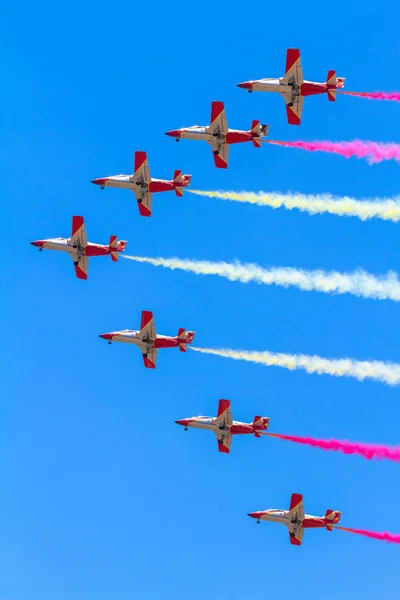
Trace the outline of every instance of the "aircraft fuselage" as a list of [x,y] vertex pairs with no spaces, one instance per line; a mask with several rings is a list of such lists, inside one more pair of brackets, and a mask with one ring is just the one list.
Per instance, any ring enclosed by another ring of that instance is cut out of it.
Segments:
[[[271,510],[250,513],[250,516],[257,519],[257,521],[266,521],[282,523],[290,528],[293,524],[292,517],[289,511],[274,509],[269,509]],[[301,526],[304,528],[321,528],[332,523],[332,522],[325,519],[325,517],[319,517],[306,514],[302,521],[297,521],[296,524]]]
[[145,346],[149,348],[167,348],[176,347],[181,344],[186,342],[173,337],[161,335],[157,335],[156,339],[152,340],[148,340],[140,335],[141,331],[128,330],[120,331],[102,334],[99,336],[113,342],[119,342],[128,343],[140,346]]
[[283,84],[279,78],[265,78],[265,79],[249,81],[238,85],[250,91],[275,92],[288,95],[293,94],[304,97],[314,95],[325,93],[330,89],[335,89],[335,86],[330,86],[325,83],[321,83],[308,81],[305,80],[301,85],[290,86],[286,84]]
[[208,127],[198,126],[193,126],[188,128],[184,128],[167,132],[168,135],[177,139],[175,140],[183,139],[202,140],[208,142],[213,145],[216,141],[220,141],[230,145],[231,144],[247,142],[251,142],[255,137],[257,138],[261,137],[249,131],[229,129],[227,133],[215,135],[212,133],[207,132]]
[[[66,252],[72,255],[92,257],[90,256],[101,256],[110,254],[110,249],[108,246],[92,243],[88,243],[85,247],[71,244],[67,238],[49,238],[51,239],[39,240],[30,243],[41,250],[43,249],[56,250]],[[111,250],[116,253],[119,251],[116,247]]]
[[133,175],[117,175],[93,180],[94,183],[102,187],[122,188],[145,193],[147,192],[154,193],[172,191],[179,187],[185,187],[189,184],[185,180],[188,176],[185,175],[182,182],[177,182],[168,180],[156,179],[152,178],[150,182],[138,181],[136,182]]

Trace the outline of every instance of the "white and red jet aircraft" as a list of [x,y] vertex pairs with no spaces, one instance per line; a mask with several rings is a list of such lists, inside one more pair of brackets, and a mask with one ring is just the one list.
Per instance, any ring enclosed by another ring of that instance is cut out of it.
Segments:
[[149,311],[142,311],[141,322],[141,327],[139,331],[125,330],[101,334],[100,337],[108,341],[109,345],[113,342],[122,342],[134,344],[138,346],[142,353],[145,367],[155,369],[158,349],[165,348],[179,347],[181,352],[186,352],[186,345],[192,343],[194,338],[195,333],[181,328],[178,331],[177,337],[173,337],[156,334],[153,313]]
[[252,423],[245,423],[232,420],[230,400],[220,399],[218,407],[218,413],[216,418],[211,417],[201,416],[178,420],[176,423],[183,426],[187,431],[189,427],[213,431],[217,437],[218,443],[218,451],[225,453],[229,453],[233,435],[238,434],[253,434],[257,437],[261,437],[261,432],[267,430],[269,423],[269,417],[265,417],[255,416]]
[[327,510],[325,516],[321,517],[317,517],[305,514],[303,503],[303,498],[301,494],[292,493],[289,510],[272,509],[250,513],[247,515],[256,519],[258,524],[262,520],[283,523],[289,528],[290,544],[301,546],[305,528],[325,528],[329,531],[332,531],[332,525],[339,524],[342,512],[338,511]]
[[336,71],[332,70],[328,71],[327,79],[325,83],[320,83],[303,80],[303,72],[300,60],[300,53],[299,49],[291,48],[287,50],[285,75],[281,78],[268,78],[257,80],[251,80],[238,84],[238,87],[246,89],[250,92],[254,91],[279,92],[283,97],[286,103],[287,117],[289,124],[294,125],[300,125],[304,101],[304,97],[323,93],[327,93],[329,101],[336,101],[336,88],[344,88],[345,78],[340,77],[336,77]]
[[34,241],[30,243],[39,248],[40,252],[44,249],[57,250],[67,252],[73,259],[77,278],[86,280],[88,277],[88,267],[89,257],[96,256],[110,255],[113,261],[118,261],[118,252],[124,252],[127,242],[122,240],[117,240],[116,236],[111,235],[109,245],[103,245],[91,243],[87,241],[85,226],[83,217],[74,215],[72,219],[72,234],[70,238],[53,238]]
[[229,146],[232,144],[246,142],[252,142],[255,147],[260,148],[260,138],[268,136],[269,125],[260,124],[260,121],[252,120],[251,130],[247,131],[228,129],[227,121],[223,102],[213,101],[211,108],[211,123],[208,127],[195,125],[188,128],[184,128],[173,130],[166,132],[167,135],[175,138],[177,142],[181,139],[190,139],[207,141],[212,147],[215,165],[218,168],[227,168],[228,162]]
[[146,152],[140,151],[136,151],[134,161],[134,175],[119,175],[100,178],[92,180],[92,183],[101,186],[101,190],[105,187],[124,188],[130,190],[135,194],[138,204],[139,211],[142,216],[150,217],[152,212],[152,194],[155,193],[174,190],[178,197],[183,197],[183,188],[189,186],[192,175],[182,175],[182,171],[174,170],[174,176],[172,180],[151,179]]

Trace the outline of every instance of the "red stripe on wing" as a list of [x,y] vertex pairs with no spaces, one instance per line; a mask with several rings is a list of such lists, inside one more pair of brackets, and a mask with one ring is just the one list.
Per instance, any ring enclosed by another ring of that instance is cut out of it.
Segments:
[[293,493],[291,497],[290,507],[289,510],[291,511],[293,510],[302,502],[303,498],[301,494]]
[[218,168],[227,169],[228,165],[227,163],[221,156],[214,153],[213,153],[215,165]]
[[147,156],[146,152],[141,151],[137,151],[135,152],[134,169],[135,174],[146,161],[147,160]]
[[211,113],[211,124],[217,119],[224,110],[224,103],[219,101],[214,101],[212,102]]
[[286,106],[286,107],[288,123],[292,125],[300,125],[301,121],[299,117],[292,109],[292,108],[287,105]]
[[155,362],[154,364],[148,357],[146,358],[143,357],[144,362],[144,366],[147,368],[154,369],[156,368]]
[[138,206],[140,215],[143,216],[147,217],[151,217],[151,211],[142,203],[144,202],[138,202]]
[[81,216],[74,215],[72,219],[72,237],[75,235],[84,224],[84,218]]
[[220,399],[219,402],[218,407],[218,411],[217,416],[219,417],[225,412],[229,409],[230,405],[230,400],[222,399]]
[[300,57],[300,53],[299,49],[291,48],[290,47],[287,51],[286,58],[286,66],[285,73],[287,73],[293,67],[296,62]]
[[230,449],[223,443],[218,443],[218,448],[219,452],[226,453],[230,453]]
[[141,322],[141,330],[149,324],[149,323],[153,318],[153,313],[150,311],[142,311]]
[[88,279],[88,275],[87,274],[79,265],[75,265],[75,271],[77,278],[84,280],[86,280]]
[[290,542],[292,545],[301,546],[301,541],[296,537],[294,537],[290,536]]

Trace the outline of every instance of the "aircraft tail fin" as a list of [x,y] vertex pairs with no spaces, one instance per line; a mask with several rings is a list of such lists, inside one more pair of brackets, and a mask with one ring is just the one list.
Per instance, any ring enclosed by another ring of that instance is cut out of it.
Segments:
[[328,73],[326,81],[328,100],[331,101],[336,101],[336,89],[340,89],[344,87],[345,78],[336,76],[336,71],[331,69]]
[[255,416],[253,421],[254,435],[257,437],[261,437],[260,431],[263,430],[267,430],[269,425],[270,418],[268,417],[263,417],[256,415],[258,416]]
[[110,236],[109,245],[110,249],[112,248],[116,248],[118,244],[117,237],[118,236],[112,235]]
[[182,175],[182,171],[178,170],[174,170],[174,176],[173,181],[176,185],[174,189],[175,189],[175,192],[178,197],[182,197],[183,195],[183,187],[185,187],[189,185],[191,180],[192,175]]
[[127,243],[125,240],[117,240],[117,237],[113,235],[110,236],[109,246],[110,254],[112,261],[117,262],[118,260],[118,252],[123,251],[124,251]]
[[180,328],[179,327],[177,336],[179,348],[181,352],[186,352],[186,344],[191,344],[194,338],[194,332],[190,331],[186,331],[184,328]]
[[328,89],[327,93],[328,99],[331,102],[335,102],[337,97],[336,93],[336,89]]
[[174,173],[173,181],[176,183],[182,183],[183,179],[182,178],[182,171],[180,170],[175,170]]
[[251,126],[251,130],[250,128],[251,133],[256,135],[259,136],[260,134],[261,125],[259,120],[253,120]]
[[332,531],[333,527],[331,526],[334,524],[338,524],[340,521],[341,516],[341,512],[339,511],[333,511],[329,509],[328,509],[325,514],[326,528],[328,531]]
[[269,127],[269,125],[265,124],[261,124],[259,120],[253,120],[251,126],[250,132],[252,135],[252,142],[254,146],[260,148],[261,146],[259,139],[260,138],[268,135]]

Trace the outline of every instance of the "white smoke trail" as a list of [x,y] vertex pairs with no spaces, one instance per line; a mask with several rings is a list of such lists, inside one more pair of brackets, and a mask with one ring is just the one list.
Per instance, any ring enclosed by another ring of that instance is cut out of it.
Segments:
[[377,361],[358,361],[350,358],[336,359],[330,359],[317,356],[289,354],[279,353],[235,350],[229,349],[216,349],[188,347],[197,352],[251,362],[269,366],[275,366],[293,370],[302,369],[311,374],[326,374],[337,377],[352,377],[360,381],[369,379],[385,383],[394,386],[400,384],[400,364]]
[[374,218],[396,222],[400,221],[400,196],[392,199],[358,200],[348,197],[336,198],[329,194],[313,195],[308,195],[297,193],[289,194],[258,192],[206,191],[187,189],[188,192],[205,197],[222,199],[271,207],[275,209],[283,207],[289,210],[297,209],[303,212],[307,212],[312,215],[324,213],[341,216],[350,216],[357,217],[363,221]]
[[204,261],[174,258],[157,258],[122,255],[124,258],[142,263],[146,263],[174,270],[177,269],[201,275],[216,275],[227,278],[231,281],[239,281],[244,283],[255,282],[259,284],[287,287],[293,286],[305,291],[317,291],[330,294],[351,294],[355,296],[374,299],[400,301],[400,282],[396,273],[390,271],[386,276],[377,277],[361,270],[350,273],[326,272],[320,270],[310,271],[286,267],[265,269],[255,264],[243,264],[237,261],[233,263]]

